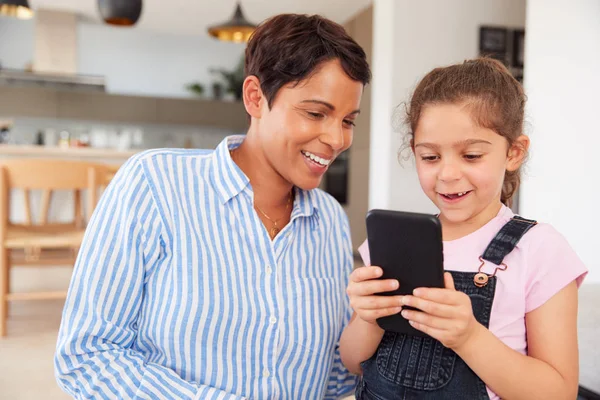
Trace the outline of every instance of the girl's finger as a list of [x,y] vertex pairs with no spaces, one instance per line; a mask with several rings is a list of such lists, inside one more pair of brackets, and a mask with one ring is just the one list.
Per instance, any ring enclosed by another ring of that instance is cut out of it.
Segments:
[[370,321],[374,321],[379,318],[397,314],[401,311],[402,307],[393,307],[389,308],[374,310],[364,310],[360,315],[363,320]]
[[451,290],[455,290],[454,282],[451,273],[447,272],[444,273],[445,288]]
[[442,338],[444,337],[445,333],[443,330],[436,329],[420,323],[413,321],[409,321],[410,325],[416,329],[422,332],[427,334],[433,338],[441,342],[442,342]]
[[459,305],[463,303],[463,299],[464,293],[457,291],[453,289],[431,288],[418,288],[413,291],[413,295],[420,298],[438,303],[450,305]]
[[389,280],[371,280],[359,282],[353,282],[349,285],[347,290],[347,294],[351,296],[368,296],[379,293],[383,293],[391,291],[398,289],[399,285],[398,280],[387,279]]
[[354,309],[371,310],[402,307],[402,296],[363,296],[355,299],[352,305]]
[[383,273],[382,268],[375,266],[366,266],[357,268],[351,273],[350,277],[350,281],[355,282],[362,282],[368,280],[376,279],[380,277]]
[[447,304],[439,303],[422,298],[413,296],[402,296],[402,304],[416,308],[428,314],[444,318],[452,318],[456,317],[457,313],[456,306]]
[[444,331],[450,329],[452,324],[452,320],[444,318],[434,316],[418,311],[404,309],[402,312],[402,316],[409,321],[416,322],[422,325]]

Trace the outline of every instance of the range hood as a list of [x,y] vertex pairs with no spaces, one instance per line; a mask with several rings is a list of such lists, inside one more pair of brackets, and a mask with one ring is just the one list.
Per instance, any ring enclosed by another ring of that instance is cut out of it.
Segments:
[[21,71],[23,70],[0,69],[0,85],[5,86],[34,87],[42,87],[56,89],[83,91],[88,91],[105,92],[105,77],[88,75],[63,74]]
[[48,87],[46,88],[85,91],[105,91],[105,77],[84,75],[78,73],[78,34],[77,36],[79,17],[75,13],[56,10],[38,9],[35,14],[34,52],[31,67],[24,70],[12,69],[0,69],[0,85],[9,86]]

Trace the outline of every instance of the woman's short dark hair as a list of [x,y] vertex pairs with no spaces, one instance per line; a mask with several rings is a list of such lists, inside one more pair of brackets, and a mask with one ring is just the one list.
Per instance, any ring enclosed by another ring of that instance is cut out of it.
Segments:
[[260,81],[261,87],[270,108],[280,88],[289,83],[298,83],[310,77],[326,61],[338,59],[348,77],[365,85],[369,83],[371,74],[364,50],[349,36],[341,25],[317,15],[281,14],[268,19],[257,28],[250,39],[245,52],[245,76],[256,76]]

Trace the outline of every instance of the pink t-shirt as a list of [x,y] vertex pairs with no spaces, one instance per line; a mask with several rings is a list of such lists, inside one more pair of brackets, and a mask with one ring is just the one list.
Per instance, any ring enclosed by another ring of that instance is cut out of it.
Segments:
[[[527,345],[525,319],[526,314],[542,305],[572,281],[576,280],[578,287],[587,273],[587,269],[563,236],[548,224],[539,223],[525,234],[511,253],[503,261],[509,267],[504,271],[498,271],[496,290],[491,313],[489,327],[490,331],[511,348],[523,354],[527,354]],[[443,242],[445,270],[464,272],[477,272],[480,264],[478,257],[483,254],[486,248],[496,234],[515,214],[508,208],[503,205],[498,215],[480,229],[466,236],[456,240]],[[358,248],[365,265],[371,265],[367,241]],[[493,273],[494,267],[492,263],[486,262],[483,271],[489,274]],[[489,388],[487,389],[491,399],[499,399]]]

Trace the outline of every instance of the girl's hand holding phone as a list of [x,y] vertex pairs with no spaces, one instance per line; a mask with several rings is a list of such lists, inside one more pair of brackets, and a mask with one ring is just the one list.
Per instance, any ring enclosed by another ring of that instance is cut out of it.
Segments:
[[459,349],[479,328],[484,327],[474,317],[470,297],[464,293],[455,290],[453,279],[451,273],[444,273],[445,289],[435,288],[416,288],[412,295],[401,296],[403,305],[416,308],[422,311],[406,310],[402,311],[402,316],[407,319],[412,326],[438,340],[446,347],[455,350]]
[[377,295],[380,293],[392,291],[399,288],[399,282],[393,279],[379,280],[383,273],[382,269],[377,266],[363,266],[355,269],[350,276],[350,282],[347,288],[347,293],[350,299],[350,303],[353,309],[360,318],[366,322],[377,325],[376,319],[399,313],[402,309],[402,300],[403,296],[391,296]]

